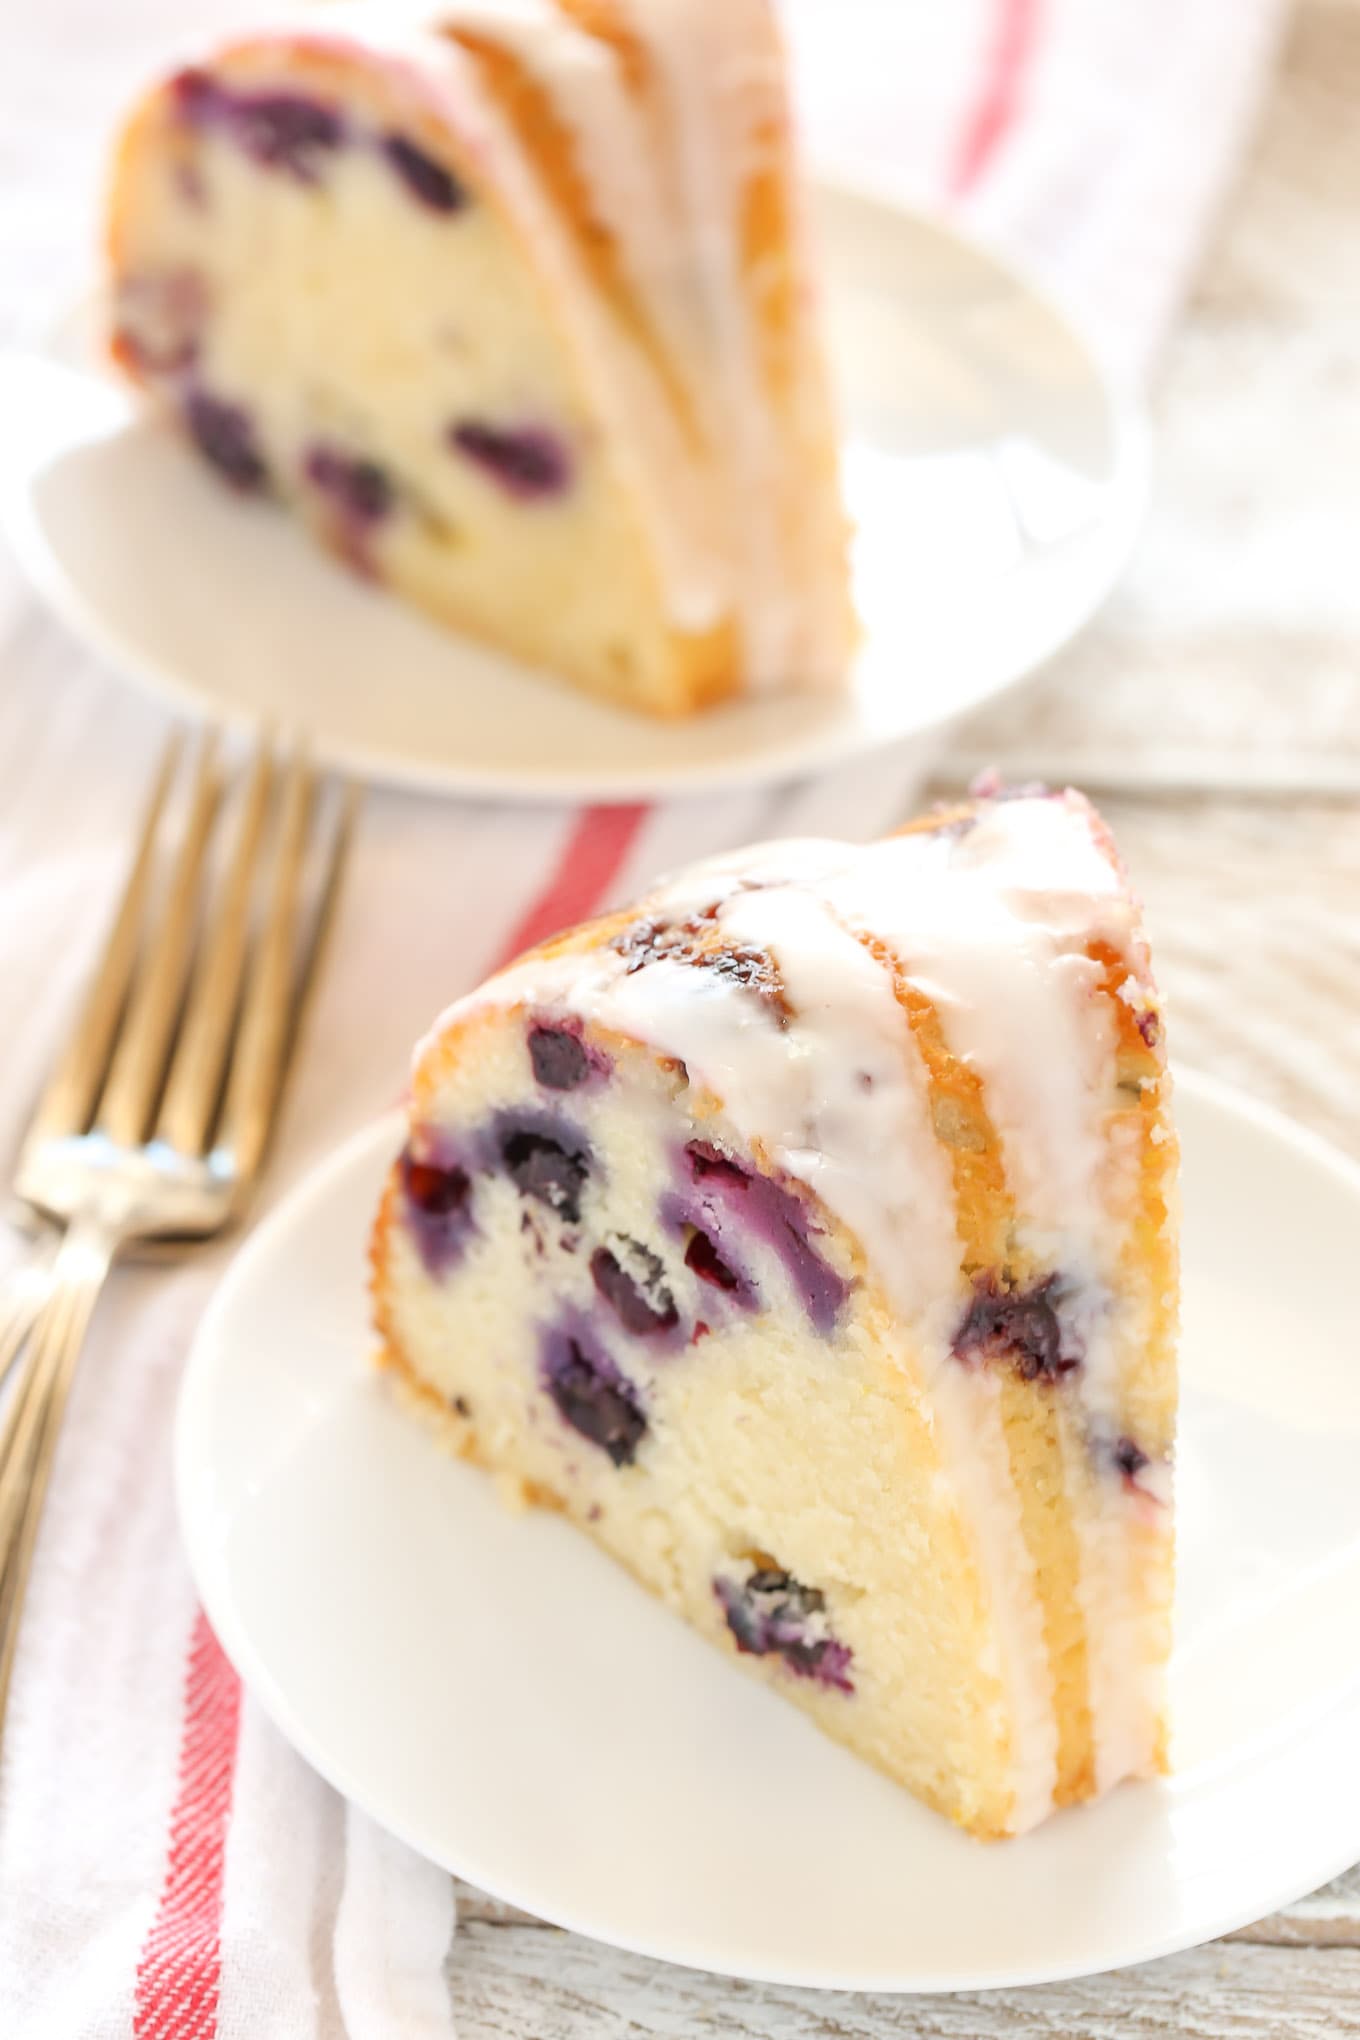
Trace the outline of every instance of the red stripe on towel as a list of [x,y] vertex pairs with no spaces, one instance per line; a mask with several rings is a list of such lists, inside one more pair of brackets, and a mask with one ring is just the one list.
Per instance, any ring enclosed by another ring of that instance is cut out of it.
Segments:
[[994,16],[986,63],[975,99],[970,107],[946,181],[950,194],[958,198],[973,189],[985,173],[1015,123],[1022,102],[1025,80],[1036,41],[1042,0],[993,0]]
[[166,1870],[156,1913],[140,1954],[136,1982],[134,2040],[214,2040],[217,2030],[221,1966],[221,1933],[226,1837],[231,1810],[240,1710],[240,1685],[201,1609],[193,1625],[186,1666],[177,1787],[170,1823]]
[[[201,1610],[192,1630],[185,1676],[177,1791],[170,1823],[166,1871],[156,1914],[138,1959],[133,2040],[216,2040],[221,1976],[222,1918],[226,1840],[231,1814],[241,1698],[239,1682]],[[613,884],[650,810],[643,805],[593,807],[583,811],[563,843],[549,879],[514,929],[503,950],[502,963],[594,910]]]
[[645,805],[593,806],[582,811],[561,852],[554,873],[509,936],[495,968],[502,968],[525,950],[592,913],[609,892],[650,811]]

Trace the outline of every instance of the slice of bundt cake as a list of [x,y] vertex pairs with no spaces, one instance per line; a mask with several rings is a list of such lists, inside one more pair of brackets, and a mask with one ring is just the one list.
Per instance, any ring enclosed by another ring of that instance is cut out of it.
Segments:
[[432,10],[395,3],[318,9],[314,25],[250,37],[167,79],[133,114],[118,152],[110,209],[115,358],[172,413],[228,484],[287,501],[342,559],[453,625],[620,703],[678,715],[743,691],[842,683],[852,634],[836,452],[794,173],[782,57],[768,0],[466,0]]
[[773,844],[692,868],[626,911],[548,942],[449,1011],[417,1053],[407,1145],[393,1170],[373,1237],[374,1295],[386,1362],[459,1451],[520,1482],[529,1499],[562,1509],[676,1610],[847,1744],[973,1832],[1002,1836],[1165,1763],[1163,1693],[1172,1582],[1171,1458],[1176,1401],[1175,1144],[1160,1011],[1137,909],[1103,824],[1070,792],[978,799],[868,848],[821,840]]

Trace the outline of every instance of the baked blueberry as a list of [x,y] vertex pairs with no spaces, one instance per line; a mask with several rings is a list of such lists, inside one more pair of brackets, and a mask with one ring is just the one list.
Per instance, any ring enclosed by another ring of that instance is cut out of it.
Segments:
[[742,1279],[730,1265],[724,1261],[709,1236],[696,1228],[686,1248],[685,1263],[700,1279],[728,1292],[735,1292],[742,1284]]
[[591,1274],[597,1290],[610,1306],[626,1330],[640,1336],[671,1330],[679,1320],[671,1290],[665,1285],[663,1265],[657,1256],[639,1242],[616,1236],[619,1255],[608,1246],[597,1247],[591,1259]]
[[331,498],[346,517],[360,524],[376,523],[386,516],[393,506],[395,493],[390,477],[380,465],[372,460],[347,454],[331,446],[320,444],[310,450],[306,463],[306,475],[316,488]]
[[547,1392],[566,1423],[606,1452],[616,1467],[631,1463],[648,1426],[635,1389],[604,1357],[591,1353],[577,1337],[561,1331],[548,1335],[542,1371]]
[[1116,1467],[1127,1480],[1134,1480],[1150,1463],[1149,1456],[1130,1437],[1122,1436],[1116,1442],[1111,1453]]
[[769,1177],[750,1171],[713,1143],[693,1141],[685,1146],[685,1159],[702,1214],[715,1218],[720,1239],[725,1225],[741,1225],[772,1248],[779,1257],[815,1328],[825,1336],[833,1330],[850,1285],[824,1260],[813,1243],[807,1205],[797,1193]]
[[457,1163],[418,1159],[408,1145],[400,1158],[399,1175],[411,1225],[423,1261],[432,1274],[442,1274],[457,1260],[473,1227],[471,1204],[471,1178]]
[[1024,1289],[1014,1286],[1004,1274],[990,1273],[975,1280],[973,1296],[953,1338],[953,1353],[959,1360],[1007,1363],[1024,1381],[1054,1381],[1079,1366],[1081,1358],[1066,1333],[1058,1311],[1057,1276],[1050,1275]]
[[546,1088],[564,1091],[578,1088],[592,1074],[593,1060],[579,1032],[571,1028],[536,1023],[528,1031],[528,1047],[535,1078]]
[[527,502],[560,494],[569,481],[569,463],[564,447],[554,435],[540,427],[504,428],[471,418],[457,423],[449,429],[450,442],[513,497]]
[[572,1225],[580,1220],[581,1195],[590,1173],[588,1150],[583,1140],[574,1145],[534,1126],[525,1126],[504,1131],[500,1140],[500,1154],[503,1165],[521,1193],[543,1203]]
[[245,494],[264,490],[270,481],[267,466],[256,445],[250,415],[244,407],[223,401],[196,389],[186,398],[184,410],[188,430],[202,455],[232,487]]
[[322,157],[341,146],[344,125],[333,108],[299,94],[269,93],[254,95],[236,95],[227,102],[228,126],[240,145],[258,164],[282,170],[307,184],[317,181]]
[[825,1615],[825,1596],[820,1590],[803,1585],[781,1568],[758,1565],[743,1581],[720,1574],[713,1584],[728,1625],[740,1652],[757,1655],[775,1654],[796,1674],[848,1693],[855,1689],[847,1673],[853,1653],[830,1634]]
[[451,214],[460,210],[468,203],[468,193],[449,170],[403,135],[391,132],[383,137],[380,145],[383,155],[408,189],[424,206],[437,213]]

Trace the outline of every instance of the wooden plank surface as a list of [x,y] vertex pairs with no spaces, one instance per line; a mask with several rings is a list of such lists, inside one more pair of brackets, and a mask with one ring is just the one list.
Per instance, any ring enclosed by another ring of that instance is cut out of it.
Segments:
[[1223,1942],[1109,1976],[1023,1990],[917,1997],[811,1992],[718,1979],[606,1950],[554,1928],[464,1916],[455,1941],[449,1979],[462,2040],[678,2040],[719,2034],[752,2040],[981,2040],[993,2033],[1020,2040],[1128,2040],[1128,2036],[1201,2036],[1206,2040],[1322,2040],[1326,2036],[1360,2033],[1360,1949]]

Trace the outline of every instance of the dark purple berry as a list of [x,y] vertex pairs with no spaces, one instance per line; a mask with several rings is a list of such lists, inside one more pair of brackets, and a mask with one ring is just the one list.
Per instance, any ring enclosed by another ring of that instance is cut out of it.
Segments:
[[1025,1381],[1054,1381],[1080,1364],[1080,1357],[1064,1348],[1064,1331],[1054,1302],[1055,1277],[1050,1275],[1027,1290],[1014,1289],[1006,1279],[990,1274],[976,1279],[973,1297],[953,1339],[953,1353],[960,1360],[996,1361],[1009,1365]]
[[225,104],[227,96],[204,71],[193,68],[180,71],[171,81],[170,89],[182,117],[191,124],[202,125]]
[[368,520],[380,518],[390,509],[393,498],[392,485],[384,470],[372,461],[360,461],[353,464],[348,475],[347,494],[350,506],[356,515]]
[[539,1200],[569,1223],[579,1222],[581,1193],[590,1173],[586,1150],[573,1151],[549,1134],[522,1128],[503,1136],[500,1155],[509,1175],[522,1194]]
[[444,1216],[464,1205],[470,1189],[470,1180],[465,1172],[457,1167],[443,1168],[413,1160],[408,1153],[404,1158],[404,1186],[409,1200],[423,1213],[429,1216]]
[[340,147],[344,132],[341,119],[333,109],[299,94],[236,95],[228,101],[226,117],[230,131],[246,153],[262,166],[282,170],[304,183],[316,183],[324,154]]
[[181,72],[173,82],[173,92],[183,119],[198,127],[221,126],[254,161],[266,167],[281,170],[308,184],[317,181],[323,155],[338,148],[345,139],[345,124],[336,109],[298,93],[233,91],[203,72],[191,69]]
[[597,1291],[609,1304],[626,1330],[641,1337],[674,1328],[679,1317],[670,1291],[662,1279],[663,1267],[657,1256],[636,1241],[619,1241],[636,1272],[631,1272],[607,1246],[597,1248],[591,1259],[591,1272]]
[[744,1190],[750,1185],[750,1173],[733,1159],[709,1143],[690,1142],[686,1149],[692,1175],[697,1183],[715,1177]]
[[1136,1021],[1138,1031],[1144,1043],[1150,1050],[1155,1049],[1161,1038],[1161,1022],[1157,1013],[1149,1009],[1139,1014]]
[[740,1652],[757,1655],[777,1654],[792,1672],[849,1693],[855,1689],[847,1674],[852,1655],[848,1647],[826,1634],[824,1622],[825,1596],[818,1589],[806,1587],[780,1568],[762,1567],[752,1571],[743,1583],[723,1576],[714,1581],[714,1589],[724,1609],[726,1621]]
[[569,465],[565,449],[556,437],[542,428],[503,429],[475,420],[465,420],[449,428],[450,442],[514,497],[527,501],[545,498],[559,493],[569,481]]
[[305,473],[314,486],[333,499],[345,516],[361,524],[377,523],[392,509],[395,493],[387,472],[374,461],[350,456],[326,445],[318,445],[308,454]]
[[744,1213],[729,1215],[720,1209],[715,1199],[696,1199],[692,1192],[687,1195],[667,1192],[660,1199],[659,1214],[664,1229],[678,1240],[686,1266],[702,1281],[725,1294],[734,1305],[746,1310],[757,1310],[761,1304],[760,1292],[741,1257],[732,1250],[728,1240]]
[[685,1263],[700,1279],[728,1292],[736,1291],[742,1285],[742,1278],[722,1259],[713,1243],[705,1233],[696,1229],[686,1248]]
[[648,1426],[634,1389],[606,1360],[590,1355],[576,1338],[559,1331],[548,1336],[544,1365],[544,1378],[547,1391],[564,1420],[580,1434],[603,1449],[616,1467],[631,1463]]
[[1150,1464],[1149,1456],[1131,1439],[1126,1436],[1118,1439],[1113,1449],[1113,1457],[1116,1468],[1128,1479],[1133,1481],[1140,1472]]
[[268,469],[255,443],[250,416],[244,408],[215,398],[202,391],[193,391],[185,401],[185,418],[190,434],[203,456],[233,488],[244,493],[261,491],[269,485]]
[[451,172],[403,135],[392,133],[383,137],[380,146],[385,157],[407,187],[422,204],[436,212],[448,214],[460,211],[468,202],[468,193]]
[[470,1176],[461,1167],[416,1159],[408,1146],[400,1158],[400,1179],[414,1234],[427,1270],[440,1275],[457,1259],[472,1229]]
[[528,1032],[528,1047],[535,1078],[547,1088],[563,1091],[574,1089],[584,1082],[591,1073],[590,1058],[580,1035],[568,1029],[534,1025]]
[[[832,1332],[850,1286],[823,1258],[811,1241],[807,1204],[797,1193],[769,1177],[748,1170],[712,1143],[689,1142],[684,1155],[704,1213],[716,1221],[721,1213],[727,1221],[744,1226],[768,1244],[781,1259],[815,1329],[824,1336]],[[717,1223],[718,1237],[726,1246],[722,1223]]]

